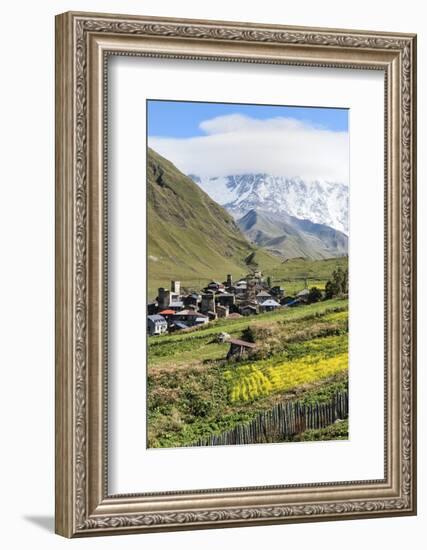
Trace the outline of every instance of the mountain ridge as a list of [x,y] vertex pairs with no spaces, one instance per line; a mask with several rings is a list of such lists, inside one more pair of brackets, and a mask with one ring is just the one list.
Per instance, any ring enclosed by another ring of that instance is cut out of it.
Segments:
[[344,256],[348,254],[348,237],[343,233],[326,225],[314,223],[308,220],[302,220],[284,213],[277,214],[253,209],[246,213],[237,223],[241,230],[249,240],[286,260],[299,257],[305,257],[313,260]]
[[237,221],[252,209],[276,213],[285,213],[300,219],[307,220],[331,227],[347,235],[349,228],[348,222],[349,192],[348,186],[343,183],[317,180],[311,181],[306,181],[298,177],[273,176],[265,173],[234,175],[215,177],[201,177],[193,174],[189,176],[214,200],[223,206]]

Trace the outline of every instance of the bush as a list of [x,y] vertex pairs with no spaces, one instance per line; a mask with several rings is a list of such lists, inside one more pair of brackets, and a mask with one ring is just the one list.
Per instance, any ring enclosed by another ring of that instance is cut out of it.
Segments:
[[309,291],[308,300],[309,303],[313,303],[318,302],[322,299],[322,293],[320,289],[316,287],[312,287]]
[[185,397],[190,414],[195,417],[198,418],[206,417],[213,413],[214,405],[210,400],[203,399],[193,391],[185,391]]
[[339,266],[337,269],[333,271],[331,280],[328,280],[325,286],[325,298],[330,299],[342,295],[348,294],[348,269],[344,270]]

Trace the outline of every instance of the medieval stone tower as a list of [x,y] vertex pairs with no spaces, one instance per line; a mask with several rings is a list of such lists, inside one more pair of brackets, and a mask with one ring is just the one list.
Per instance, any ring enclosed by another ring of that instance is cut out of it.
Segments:
[[181,293],[180,282],[181,281],[177,281],[173,280],[171,282],[171,292],[179,295]]

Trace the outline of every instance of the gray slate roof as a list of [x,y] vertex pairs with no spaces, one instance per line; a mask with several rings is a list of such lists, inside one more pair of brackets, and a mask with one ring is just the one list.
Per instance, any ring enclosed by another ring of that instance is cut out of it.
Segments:
[[152,321],[153,322],[166,322],[165,318],[163,316],[156,314],[155,315],[151,315],[147,316],[147,319]]
[[186,323],[178,321],[175,321],[174,324],[177,327],[181,329],[185,329],[189,328],[189,324],[188,326]]
[[183,310],[174,314],[173,317],[177,317],[181,316],[188,317],[195,317],[206,318],[207,316],[202,313],[197,311],[187,310]]

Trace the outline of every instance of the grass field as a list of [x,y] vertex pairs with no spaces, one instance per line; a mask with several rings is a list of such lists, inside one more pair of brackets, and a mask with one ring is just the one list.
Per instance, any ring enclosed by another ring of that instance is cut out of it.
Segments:
[[[241,422],[248,422],[260,411],[267,410],[280,401],[292,399],[319,401],[329,399],[336,390],[347,388],[348,350],[348,302],[343,299],[334,299],[296,308],[282,309],[277,312],[233,320],[220,320],[191,331],[148,339],[148,441],[150,447],[185,446],[205,437],[231,428]],[[217,341],[218,334],[225,331],[233,337],[254,341],[257,345],[256,355],[245,361],[232,364],[225,359],[229,345]]]
[[331,278],[332,272],[339,267],[343,269],[348,269],[348,256],[344,257],[334,258],[323,260],[310,260],[302,258],[298,258],[284,261],[278,265],[265,269],[265,275],[271,277],[274,284],[283,286],[289,296],[305,288],[305,284],[310,287],[316,286],[321,289],[324,289],[327,280]]

